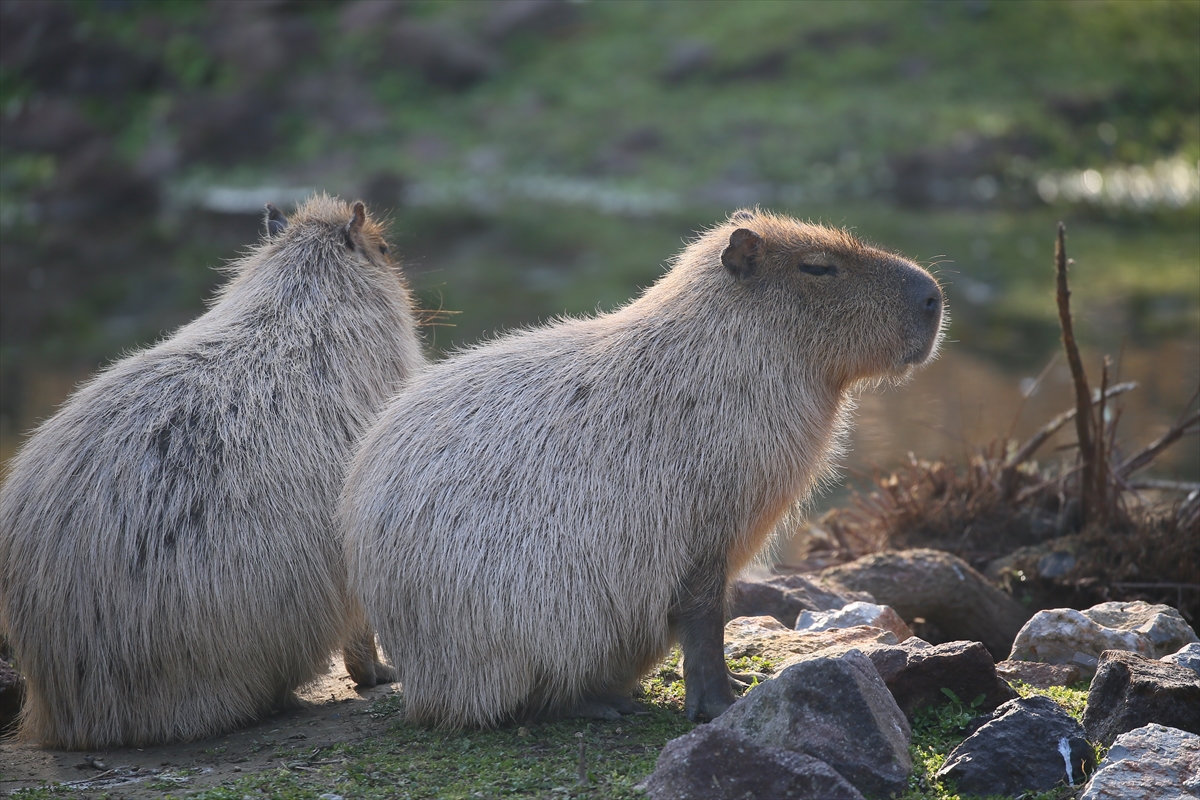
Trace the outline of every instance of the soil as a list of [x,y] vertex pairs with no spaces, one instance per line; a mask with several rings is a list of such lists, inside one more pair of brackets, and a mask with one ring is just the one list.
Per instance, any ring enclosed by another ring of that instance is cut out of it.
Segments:
[[[49,750],[7,738],[0,741],[0,796],[18,789],[61,783],[80,792],[112,793],[125,798],[158,798],[168,793],[192,792],[247,775],[287,765],[304,753],[342,743],[357,743],[384,732],[393,721],[364,713],[375,702],[399,692],[399,683],[358,691],[340,660],[336,659],[325,676],[297,694],[301,702],[297,708],[278,711],[262,721],[229,734],[200,741],[142,748],[66,752]],[[304,765],[288,765],[292,769],[314,769],[306,760]]]

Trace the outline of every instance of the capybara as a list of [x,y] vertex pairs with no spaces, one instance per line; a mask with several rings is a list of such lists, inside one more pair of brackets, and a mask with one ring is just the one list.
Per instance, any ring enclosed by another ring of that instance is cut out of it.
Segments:
[[687,715],[694,721],[716,717],[735,700],[722,648],[727,583],[760,551],[779,522],[830,470],[846,429],[855,387],[886,378],[901,378],[932,355],[943,325],[943,293],[929,273],[898,255],[867,246],[848,233],[748,209],[698,236],[641,297],[612,313],[515,332],[457,354],[423,372],[393,399],[364,438],[350,470],[341,508],[351,587],[359,593],[385,653],[396,666],[410,719],[442,726],[486,726],[514,719],[552,715],[614,717],[634,705],[627,695],[676,640],[683,649]]
[[233,274],[205,314],[155,345],[114,363],[76,391],[59,411],[37,429],[14,459],[0,499],[0,622],[29,685],[20,728],[23,738],[54,747],[78,749],[196,739],[217,734],[259,717],[325,670],[332,652],[343,646],[350,675],[367,686],[394,677],[391,669],[375,661],[374,640],[356,599],[349,593],[335,514],[352,447],[402,381],[424,363],[410,293],[388,257],[380,226],[367,217],[364,206],[316,195],[287,219],[269,205],[264,240],[230,267]]

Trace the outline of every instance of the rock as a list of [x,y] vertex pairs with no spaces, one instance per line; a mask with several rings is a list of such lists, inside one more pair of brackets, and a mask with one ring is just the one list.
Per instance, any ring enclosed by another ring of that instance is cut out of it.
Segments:
[[17,720],[24,697],[25,690],[24,679],[7,660],[0,658],[0,735]]
[[1118,736],[1101,765],[1081,795],[1080,800],[1183,800],[1200,797],[1200,736],[1157,724],[1149,724]]
[[1018,696],[997,674],[991,656],[981,642],[953,642],[934,646],[914,637],[894,646],[875,646],[862,649],[878,671],[901,709],[911,723],[916,711],[929,706],[941,704],[948,699],[942,689],[950,689],[963,702],[969,704],[982,695],[984,699],[978,710],[987,712]]
[[111,143],[102,139],[93,139],[60,161],[50,182],[31,193],[38,206],[40,218],[44,223],[110,225],[115,219],[146,216],[156,212],[159,201],[159,188],[153,181],[139,175],[115,153]]
[[701,73],[711,67],[715,60],[715,50],[710,43],[699,40],[686,40],[678,43],[669,51],[666,63],[660,73],[662,80],[670,84],[678,83]]
[[865,625],[892,631],[900,642],[913,636],[912,631],[890,606],[855,601],[840,609],[828,611],[802,611],[797,618],[795,629],[799,631],[819,631]]
[[263,156],[277,148],[280,138],[278,130],[281,109],[276,95],[245,88],[227,93],[215,94],[194,93],[177,98],[170,114],[170,123],[179,133],[179,149],[184,162],[206,161],[225,166]]
[[1200,644],[1196,643],[1190,643],[1174,653],[1163,657],[1161,660],[1165,662],[1182,665],[1200,674]]
[[863,795],[825,762],[801,753],[760,744],[735,730],[714,725],[701,725],[691,732],[668,742],[659,756],[655,771],[638,786],[653,800],[679,800],[686,798],[713,800],[741,800],[748,798],[827,798],[831,800],[861,800]]
[[563,35],[579,22],[578,8],[567,0],[508,0],[508,2],[490,4],[490,12],[484,27],[485,34],[490,41],[502,42],[518,35]]
[[897,638],[891,631],[865,626],[817,632],[798,632],[785,628],[774,617],[759,617],[741,617],[730,621],[725,627],[725,654],[727,658],[739,658],[747,656],[761,656],[775,663],[777,671],[809,658],[835,655],[874,644],[897,644]]
[[952,640],[981,641],[997,660],[1009,654],[1015,636],[1029,617],[1029,612],[1009,596],[993,586],[964,561],[946,552],[929,548],[878,553],[860,558],[852,562],[823,570],[817,575],[824,580],[831,580],[853,590],[870,592],[877,603],[889,605],[905,620],[925,619]]
[[1071,785],[1081,784],[1094,767],[1094,752],[1084,735],[1084,729],[1052,699],[1041,695],[1009,701],[998,707],[989,719],[949,754],[944,765],[936,774],[936,778],[953,780],[959,793],[973,795],[1018,795],[1028,792],[1047,791],[1064,782]]
[[1188,643],[1200,643],[1200,638],[1177,610],[1167,605],[1151,604],[1141,601],[1128,602],[1104,602],[1084,611],[1085,616],[1108,628],[1134,630],[1149,639],[1152,647],[1152,656],[1157,658],[1176,652]]
[[15,151],[33,151],[66,154],[81,147],[99,134],[96,128],[84,115],[77,104],[67,98],[35,97],[17,106],[16,111],[0,115],[0,135],[7,149]]
[[815,658],[794,664],[774,678],[751,691],[710,724],[739,731],[761,745],[796,751],[826,762],[865,795],[883,797],[904,791],[912,767],[908,747],[911,737],[910,726],[869,659],[860,652],[850,651],[836,657]]
[[351,0],[342,4],[338,12],[338,28],[343,34],[360,35],[379,30],[384,30],[399,17],[403,15],[405,9],[402,3],[380,2],[376,0]]
[[408,68],[416,71],[431,85],[455,91],[464,90],[493,74],[497,68],[497,60],[491,52],[467,34],[447,25],[411,20],[401,20],[394,25],[388,35],[384,50],[384,58],[386,66]]
[[1200,735],[1200,675],[1184,666],[1155,660],[1127,651],[1110,650],[1103,653],[1089,691],[1083,725],[1094,742],[1108,745],[1121,734],[1151,723],[1156,723]]
[[1009,659],[1015,660],[1077,665],[1085,676],[1093,675],[1099,655],[1106,650],[1125,650],[1156,658],[1175,652],[1188,643],[1200,641],[1176,609],[1163,605],[1152,605],[1139,601],[1129,603],[1107,602],[1081,612],[1073,609],[1052,609],[1040,611],[1029,620],[1017,635]]
[[996,664],[995,669],[998,676],[1007,681],[1020,681],[1039,688],[1047,688],[1053,686],[1068,686],[1081,680],[1081,671],[1078,666],[1071,664],[1049,664],[1037,662],[1005,660]]
[[775,576],[762,581],[735,580],[731,593],[730,602],[730,617],[771,615],[790,628],[794,627],[798,616],[803,610],[824,611],[839,609],[855,601],[873,603],[875,599],[865,592],[854,592],[836,583],[795,574]]

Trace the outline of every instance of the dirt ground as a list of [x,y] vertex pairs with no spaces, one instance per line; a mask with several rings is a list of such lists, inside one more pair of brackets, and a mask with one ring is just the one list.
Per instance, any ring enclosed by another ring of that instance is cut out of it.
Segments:
[[[164,794],[193,792],[227,780],[288,764],[302,753],[340,743],[356,743],[383,732],[391,722],[362,713],[374,702],[398,691],[398,683],[358,692],[340,660],[334,661],[326,677],[299,693],[302,707],[278,712],[258,723],[225,736],[195,742],[140,749],[70,752],[54,751],[20,743],[11,738],[0,740],[0,796],[18,789],[41,786],[48,783],[63,783],[78,791],[80,800],[94,793],[133,798],[158,798]],[[303,765],[290,765],[291,769],[314,769],[307,760]]]

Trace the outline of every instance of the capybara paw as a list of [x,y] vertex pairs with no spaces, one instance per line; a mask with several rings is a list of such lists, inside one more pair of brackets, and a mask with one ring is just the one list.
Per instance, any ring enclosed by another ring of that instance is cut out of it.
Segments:
[[375,685],[380,685],[393,683],[399,680],[395,668],[377,661],[373,665]]
[[729,671],[729,676],[731,685],[735,692],[749,687],[756,681],[761,683],[768,679],[768,676],[762,673],[754,672],[737,672]]
[[694,692],[687,692],[685,699],[685,711],[690,721],[697,722],[706,722],[715,719],[736,701],[733,691],[728,681],[722,686],[714,686]]
[[397,680],[395,669],[378,661],[357,661],[353,659],[346,659],[347,672],[358,688],[372,688],[379,685],[393,682]]
[[598,719],[614,721],[619,720],[624,715],[641,714],[648,713],[644,707],[639,703],[626,696],[614,694],[606,694],[581,700],[563,712],[562,717],[573,718]]

